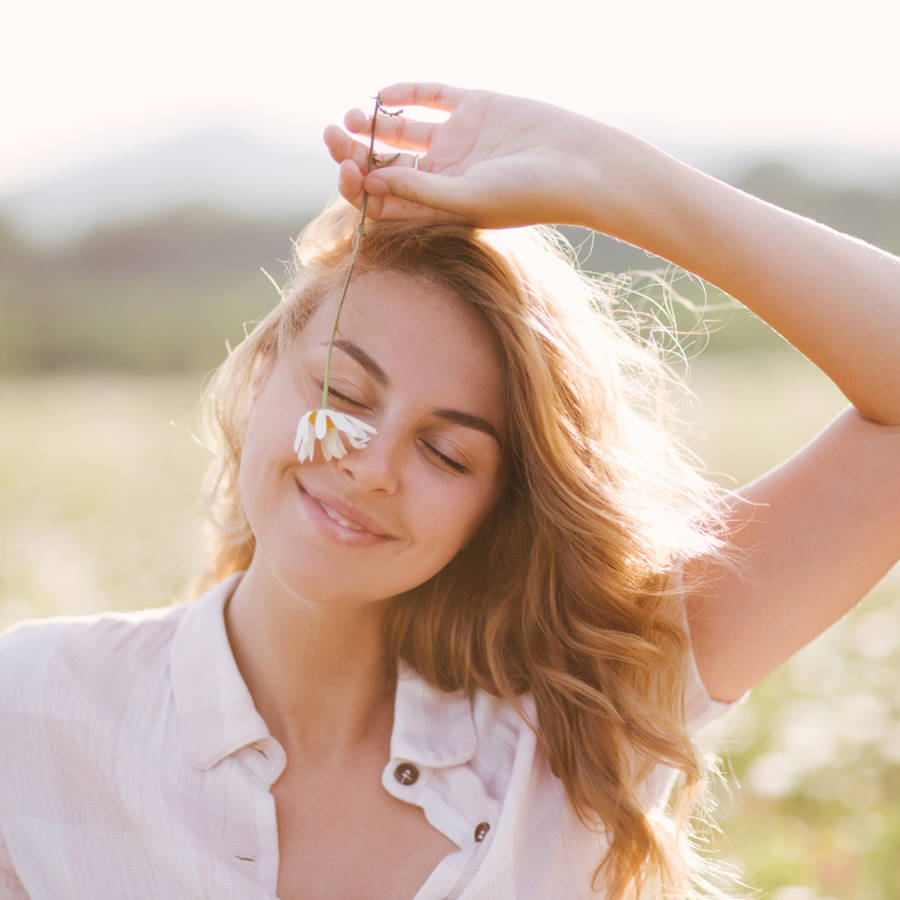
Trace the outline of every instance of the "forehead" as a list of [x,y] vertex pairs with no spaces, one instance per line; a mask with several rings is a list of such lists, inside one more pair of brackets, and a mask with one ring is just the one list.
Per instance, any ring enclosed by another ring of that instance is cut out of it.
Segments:
[[[494,415],[501,423],[503,412],[504,380],[502,357],[497,337],[478,310],[449,290],[426,279],[389,270],[366,273],[352,278],[341,314],[338,338],[356,343],[383,369],[393,388],[420,394],[429,393],[436,404],[467,403],[471,412]],[[309,350],[327,343],[330,337],[340,292],[336,290],[326,296],[299,336],[300,344]]]

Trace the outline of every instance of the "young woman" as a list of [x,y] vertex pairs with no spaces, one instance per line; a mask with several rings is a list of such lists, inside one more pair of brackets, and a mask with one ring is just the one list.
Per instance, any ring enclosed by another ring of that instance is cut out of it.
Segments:
[[[325,212],[298,242],[298,271],[280,303],[223,365],[208,396],[219,452],[209,483],[217,539],[200,600],[168,610],[24,624],[0,641],[0,893],[3,897],[514,898],[693,896],[713,891],[687,840],[687,809],[702,785],[703,763],[690,736],[860,599],[900,556],[900,260],[743,194],[612,128],[541,103],[428,83],[385,88],[386,106],[427,106],[451,113],[441,125],[378,115],[374,130],[400,157],[369,171],[369,117],[356,110],[325,134],[348,204]],[[834,380],[852,403],[814,442],[773,472],[735,494],[722,495],[696,474],[651,407],[662,366],[596,286],[574,271],[543,232],[485,230],[548,222],[582,224],[650,250],[717,284],[769,322]],[[684,803],[665,801],[673,770],[682,773]],[[367,224],[349,276],[364,198]],[[349,284],[336,335],[334,326],[344,283]]]

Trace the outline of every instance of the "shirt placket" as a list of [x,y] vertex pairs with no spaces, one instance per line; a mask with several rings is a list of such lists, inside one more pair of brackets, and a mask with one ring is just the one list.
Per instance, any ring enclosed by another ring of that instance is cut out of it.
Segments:
[[492,830],[500,811],[500,804],[487,794],[481,781],[468,765],[429,767],[407,759],[392,758],[383,771],[382,784],[391,795],[403,801],[422,808],[428,822],[458,846],[460,851],[450,854],[441,861],[412,900],[442,900],[459,896],[474,875],[491,844]]
[[270,789],[285,768],[286,756],[276,740],[270,737],[241,748],[235,755],[244,772],[244,787],[247,793],[240,805],[239,815],[235,819],[229,851],[235,865],[247,878],[259,884],[269,898],[276,898],[279,860],[276,801]]

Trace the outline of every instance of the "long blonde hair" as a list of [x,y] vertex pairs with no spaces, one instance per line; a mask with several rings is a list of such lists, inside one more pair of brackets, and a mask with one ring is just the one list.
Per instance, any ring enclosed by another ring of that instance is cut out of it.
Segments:
[[[646,888],[690,896],[691,875],[683,843],[674,844],[641,803],[640,786],[657,764],[670,765],[684,774],[685,797],[694,798],[703,782],[704,764],[685,731],[684,697],[690,649],[670,575],[685,558],[719,552],[717,494],[661,419],[660,386],[670,379],[659,352],[616,314],[614,300],[593,280],[576,271],[551,229],[482,231],[456,225],[369,222],[355,271],[394,270],[431,280],[473,305],[497,335],[505,367],[509,440],[504,493],[468,545],[431,580],[389,602],[384,632],[389,659],[404,658],[428,681],[448,691],[481,689],[509,701],[523,714],[522,696],[532,695],[537,713],[533,728],[579,819],[608,839],[608,850],[593,873],[611,898],[637,897]],[[217,451],[206,481],[214,533],[212,559],[199,587],[206,587],[249,565],[256,545],[241,505],[238,473],[252,387],[271,360],[345,275],[358,214],[342,205],[326,211],[305,230],[296,246],[296,272],[281,301],[226,360],[207,389],[206,408]]]

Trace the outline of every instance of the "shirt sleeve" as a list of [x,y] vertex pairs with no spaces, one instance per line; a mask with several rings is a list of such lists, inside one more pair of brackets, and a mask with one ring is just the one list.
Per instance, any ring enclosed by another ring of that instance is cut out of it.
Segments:
[[10,712],[16,709],[15,701],[24,672],[31,674],[29,669],[30,659],[19,652],[19,636],[24,633],[23,627],[20,623],[0,635],[0,718],[7,726],[0,734],[0,899],[5,900],[28,900],[28,896],[17,874],[8,845],[6,829],[10,828],[10,816],[5,779],[9,778],[12,767],[10,763],[11,734],[9,728]]
[[22,885],[14,869],[3,834],[0,831],[0,897],[4,900],[29,900],[29,896]]

